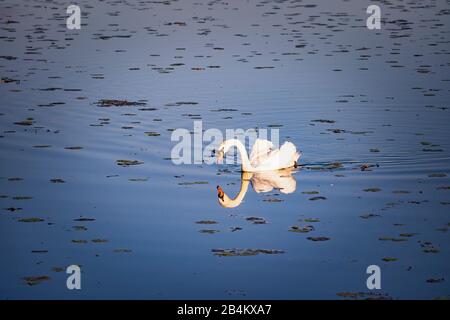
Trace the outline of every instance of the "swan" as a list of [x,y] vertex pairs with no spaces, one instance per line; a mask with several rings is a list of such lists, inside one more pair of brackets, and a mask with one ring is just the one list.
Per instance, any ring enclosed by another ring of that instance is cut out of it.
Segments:
[[221,206],[227,208],[233,208],[239,206],[243,200],[247,191],[250,181],[254,190],[258,193],[271,191],[275,188],[285,195],[294,192],[296,189],[296,181],[292,174],[292,168],[287,169],[285,169],[274,171],[269,171],[256,173],[242,172],[240,190],[235,198],[230,198],[223,190],[220,186],[217,186],[218,201]]
[[249,157],[243,144],[237,139],[230,139],[221,143],[217,151],[218,163],[231,147],[235,146],[238,150],[240,154],[242,163],[241,172],[254,172],[271,171],[288,168],[296,166],[301,153],[297,152],[295,145],[290,142],[286,142],[278,149],[274,149],[273,143],[267,140],[261,139],[256,139]]

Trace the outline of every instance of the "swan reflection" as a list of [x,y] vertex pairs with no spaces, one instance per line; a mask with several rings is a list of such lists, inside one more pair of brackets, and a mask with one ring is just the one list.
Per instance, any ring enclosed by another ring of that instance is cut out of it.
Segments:
[[221,206],[227,208],[233,208],[239,206],[243,200],[248,189],[250,183],[255,191],[258,193],[265,192],[269,192],[275,189],[279,190],[282,194],[288,194],[294,192],[296,189],[296,181],[292,174],[295,169],[290,168],[286,169],[273,171],[267,171],[254,173],[248,172],[243,172],[241,176],[241,185],[240,190],[236,197],[230,198],[223,190],[220,186],[217,186],[218,197],[218,201]]

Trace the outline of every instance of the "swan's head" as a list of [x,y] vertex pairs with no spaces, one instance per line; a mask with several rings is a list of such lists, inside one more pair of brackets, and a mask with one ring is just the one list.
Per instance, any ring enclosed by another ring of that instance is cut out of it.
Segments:
[[241,189],[236,197],[232,199],[229,197],[227,195],[220,186],[217,186],[217,189],[218,201],[221,206],[225,208],[233,208],[239,206],[243,200],[247,191],[247,188],[249,181],[244,181],[244,179],[241,183]]
[[230,148],[230,143],[229,145],[228,141],[224,141],[226,142],[222,142],[216,151],[217,162],[220,163],[224,157],[225,153],[227,153]]
[[218,184],[217,188],[217,192],[218,198],[219,203],[223,206],[226,207],[226,206],[225,202],[228,200],[224,197],[228,198],[225,194],[221,187]]
[[224,194],[225,196],[224,192],[220,186],[219,185],[217,186],[218,198],[222,200],[224,199]]

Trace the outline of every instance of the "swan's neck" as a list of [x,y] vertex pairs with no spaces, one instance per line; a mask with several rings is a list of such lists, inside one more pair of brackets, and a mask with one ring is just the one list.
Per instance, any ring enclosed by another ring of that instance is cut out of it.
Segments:
[[244,172],[241,178],[241,185],[240,190],[238,194],[235,198],[231,199],[224,192],[224,197],[222,201],[218,201],[223,207],[228,208],[233,208],[239,206],[243,200],[246,194],[252,174],[250,173],[246,173]]
[[238,150],[240,154],[242,163],[242,171],[246,171],[248,172],[253,171],[253,168],[249,160],[247,152],[244,145],[237,139],[231,139],[230,141],[229,139],[230,146],[235,146]]

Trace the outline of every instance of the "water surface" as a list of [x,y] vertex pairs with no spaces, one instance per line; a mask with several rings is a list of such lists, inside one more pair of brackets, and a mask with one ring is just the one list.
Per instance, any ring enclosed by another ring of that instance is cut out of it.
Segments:
[[[396,3],[382,2],[382,30],[368,30],[365,25],[367,1],[323,1],[237,1],[225,2],[177,1],[153,2],[139,1],[80,1],[82,24],[81,30],[66,29],[66,1],[0,1],[0,127],[0,237],[0,297],[4,299],[81,298],[198,299],[212,298],[289,299],[366,298],[373,294],[392,299],[449,297],[450,291],[449,211],[450,189],[449,100],[450,96],[449,5],[446,1]],[[241,178],[238,165],[173,165],[171,132],[179,127],[193,131],[194,121],[201,120],[204,128],[279,128],[281,141],[290,140],[303,152],[299,167],[291,174],[296,183],[295,191],[287,194],[275,189],[257,193],[250,184],[242,202],[232,210],[219,205],[216,188],[219,184],[230,197],[239,193]],[[65,268],[75,263],[82,267],[82,290],[67,290]],[[382,290],[368,291],[366,267],[375,264],[382,268]],[[265,249],[277,251],[247,256],[221,256],[216,249]],[[119,99],[140,103],[128,106],[99,106],[100,99]],[[121,167],[116,160],[138,160],[141,164]],[[26,277],[46,276],[40,283]],[[307,232],[293,232],[292,227],[307,228]]]

